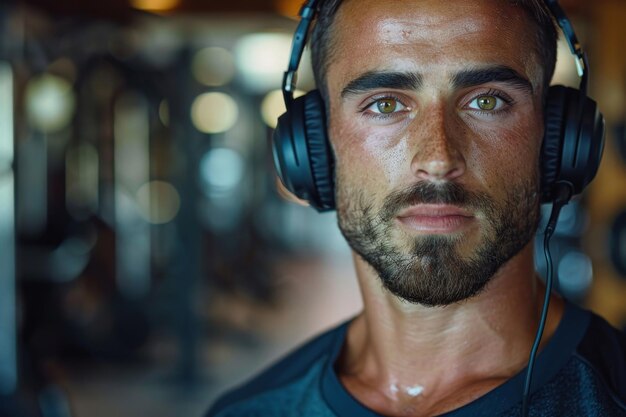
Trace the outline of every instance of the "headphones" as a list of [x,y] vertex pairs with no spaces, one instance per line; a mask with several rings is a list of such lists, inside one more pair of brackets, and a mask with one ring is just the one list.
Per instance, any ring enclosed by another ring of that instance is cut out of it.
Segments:
[[[541,203],[555,201],[558,185],[568,185],[572,194],[579,194],[596,175],[604,148],[605,125],[604,118],[598,109],[596,102],[587,96],[588,74],[588,63],[586,54],[582,49],[573,30],[571,23],[556,0],[544,0],[563,32],[576,62],[581,81],[579,89],[562,86],[550,86],[545,109],[545,129],[541,153]],[[335,209],[334,180],[334,163],[326,126],[325,105],[318,90],[314,90],[301,97],[293,99],[298,69],[311,25],[317,11],[318,0],[308,0],[302,7],[299,14],[301,19],[294,36],[289,65],[284,75],[282,90],[287,111],[279,119],[273,135],[273,153],[275,166],[279,177],[287,189],[319,211],[326,211]]]

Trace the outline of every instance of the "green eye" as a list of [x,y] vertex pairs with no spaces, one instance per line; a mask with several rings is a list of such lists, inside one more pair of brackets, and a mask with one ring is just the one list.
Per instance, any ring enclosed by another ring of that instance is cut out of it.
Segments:
[[493,96],[485,95],[486,96],[481,96],[476,99],[478,107],[482,110],[494,110],[497,105],[497,98]]
[[378,111],[381,113],[386,114],[392,113],[396,110],[397,106],[397,102],[395,99],[391,98],[383,98],[376,101]]

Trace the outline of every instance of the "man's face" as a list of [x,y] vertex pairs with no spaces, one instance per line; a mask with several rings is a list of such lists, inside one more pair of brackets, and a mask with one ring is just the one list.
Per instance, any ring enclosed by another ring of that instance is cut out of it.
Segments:
[[427,305],[447,305],[477,294],[504,263],[529,244],[538,220],[539,154],[543,132],[541,94],[543,73],[533,47],[532,33],[536,29],[522,10],[502,0],[398,0],[382,2],[371,0],[345,0],[337,15],[333,29],[334,50],[328,65],[329,130],[336,161],[337,208],[340,228],[353,249],[375,269],[387,289],[404,300]]

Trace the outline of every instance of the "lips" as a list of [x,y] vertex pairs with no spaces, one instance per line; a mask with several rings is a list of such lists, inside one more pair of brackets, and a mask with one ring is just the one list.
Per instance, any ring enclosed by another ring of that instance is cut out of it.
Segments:
[[442,205],[420,204],[421,205],[412,206],[401,211],[397,218],[399,222],[415,231],[436,234],[454,233],[470,225],[474,220],[474,215],[459,207],[451,205]]

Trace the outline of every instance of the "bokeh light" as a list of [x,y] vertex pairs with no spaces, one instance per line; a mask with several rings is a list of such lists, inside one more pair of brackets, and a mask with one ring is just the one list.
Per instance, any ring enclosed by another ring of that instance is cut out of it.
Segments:
[[174,9],[180,4],[180,0],[130,0],[130,6],[136,9],[154,12],[162,12]]
[[256,92],[263,92],[272,89],[281,84],[283,73],[286,69],[290,53],[292,37],[290,34],[282,33],[258,33],[242,37],[234,49],[235,57],[238,69],[242,75],[242,81],[249,90]]
[[582,297],[590,287],[593,279],[593,270],[591,260],[584,252],[573,250],[568,252],[563,256],[558,265],[558,274],[559,284],[563,293],[571,297]]
[[74,113],[75,107],[75,97],[71,85],[66,79],[50,74],[43,74],[31,79],[26,86],[26,112],[30,123],[32,127],[43,132],[50,133],[58,132],[68,126]]
[[213,149],[207,152],[202,158],[200,162],[200,173],[203,187],[207,195],[213,196],[230,192],[242,181],[245,171],[245,163],[243,158],[239,153],[232,149],[222,147]]
[[199,131],[210,134],[221,133],[227,131],[236,123],[239,112],[237,104],[232,97],[226,94],[217,92],[211,92],[199,95],[194,101],[192,105],[191,117],[194,125]]
[[217,47],[208,47],[198,51],[193,57],[191,65],[192,72],[196,80],[201,83],[208,86],[221,86],[230,82],[235,74],[235,62],[233,54],[225,48]]
[[[278,117],[282,115],[286,110],[282,92],[280,89],[269,92],[264,98],[261,104],[261,115],[263,120],[269,127],[274,128],[276,127]],[[304,91],[299,90],[294,91],[294,97],[298,97],[304,95]]]
[[291,0],[274,0],[273,3],[275,8],[277,12],[284,16],[294,19],[298,19],[298,14],[302,3]]
[[164,224],[174,220],[180,209],[180,197],[178,192],[172,184],[162,181],[151,181],[141,186],[138,190],[136,196],[140,214],[149,222],[153,224]]

